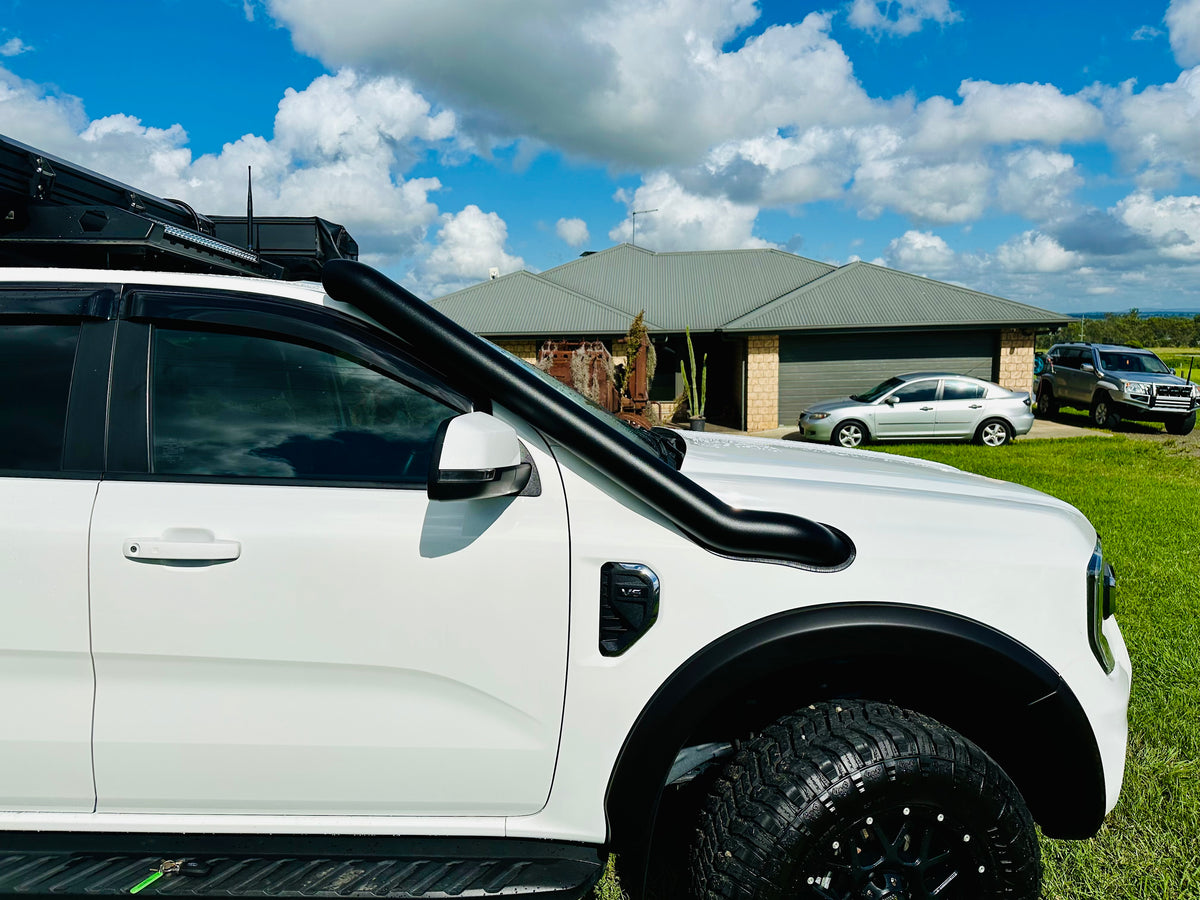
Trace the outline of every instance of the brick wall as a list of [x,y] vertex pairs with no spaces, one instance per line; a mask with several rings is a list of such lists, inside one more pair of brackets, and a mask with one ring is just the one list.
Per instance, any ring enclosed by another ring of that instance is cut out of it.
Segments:
[[1033,391],[1034,332],[1014,329],[1001,330],[1000,341],[1000,367],[998,383],[1002,386],[1014,391]]
[[747,377],[746,422],[747,431],[754,432],[778,427],[779,381],[779,335],[750,335],[747,340]]
[[540,342],[533,340],[499,340],[494,343],[531,364],[537,364],[537,354]]

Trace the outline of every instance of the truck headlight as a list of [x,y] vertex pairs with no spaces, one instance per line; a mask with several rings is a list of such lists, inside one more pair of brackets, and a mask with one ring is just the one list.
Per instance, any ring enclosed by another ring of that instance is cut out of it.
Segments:
[[1149,395],[1151,392],[1151,386],[1147,383],[1131,381],[1125,381],[1122,386],[1127,394],[1142,394]]
[[1111,673],[1115,666],[1115,659],[1102,629],[1103,620],[1114,614],[1116,610],[1116,580],[1112,567],[1104,562],[1101,544],[1098,539],[1087,569],[1087,607],[1089,643],[1094,654],[1106,673]]

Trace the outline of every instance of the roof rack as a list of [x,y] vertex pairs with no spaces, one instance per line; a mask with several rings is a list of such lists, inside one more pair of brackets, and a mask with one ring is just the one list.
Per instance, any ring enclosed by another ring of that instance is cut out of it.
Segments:
[[336,258],[357,259],[359,247],[343,226],[315,217],[254,217],[250,210],[242,217],[200,215],[184,201],[160,198],[0,135],[0,265],[41,265],[123,269],[138,269],[248,275],[289,280],[318,279],[325,261]]

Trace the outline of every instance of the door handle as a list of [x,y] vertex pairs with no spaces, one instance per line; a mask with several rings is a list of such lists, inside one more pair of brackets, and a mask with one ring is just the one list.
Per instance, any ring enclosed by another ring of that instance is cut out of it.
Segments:
[[205,529],[183,528],[166,529],[161,537],[136,537],[127,539],[123,545],[123,552],[126,558],[133,560],[187,561],[231,561],[240,558],[241,542],[226,540],[217,540],[212,532]]
[[977,409],[982,408],[982,404],[972,404],[968,407],[971,409]]
[[929,411],[933,410],[933,406],[922,406],[924,407],[920,407],[921,411]]

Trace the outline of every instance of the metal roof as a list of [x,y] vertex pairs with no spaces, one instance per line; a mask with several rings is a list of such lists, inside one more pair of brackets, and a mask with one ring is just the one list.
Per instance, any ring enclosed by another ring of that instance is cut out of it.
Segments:
[[524,271],[476,285],[433,301],[435,307],[472,331],[486,336],[623,335],[635,315],[644,308],[647,328],[661,332],[698,331],[774,332],[813,329],[839,329],[992,326],[1054,328],[1070,321],[1069,317],[980,292],[862,262],[851,263],[840,268],[773,249],[658,253],[626,243],[580,258],[537,275]]
[[964,326],[1057,327],[1071,321],[1070,317],[970,289],[862,262],[853,262],[801,287],[745,315],[726,323],[723,330],[743,332],[766,332],[817,329],[941,327]]
[[712,331],[792,290],[834,270],[832,266],[776,250],[762,249],[658,253],[628,244],[622,244],[544,272],[544,278],[627,311],[631,316],[645,308],[647,319],[657,322],[662,330],[673,331]]
[[[473,286],[432,301],[434,307],[472,332],[491,337],[558,335],[601,335],[626,333],[638,310],[630,313],[554,283],[536,274],[521,271]],[[655,331],[666,330],[647,316],[645,325]]]

